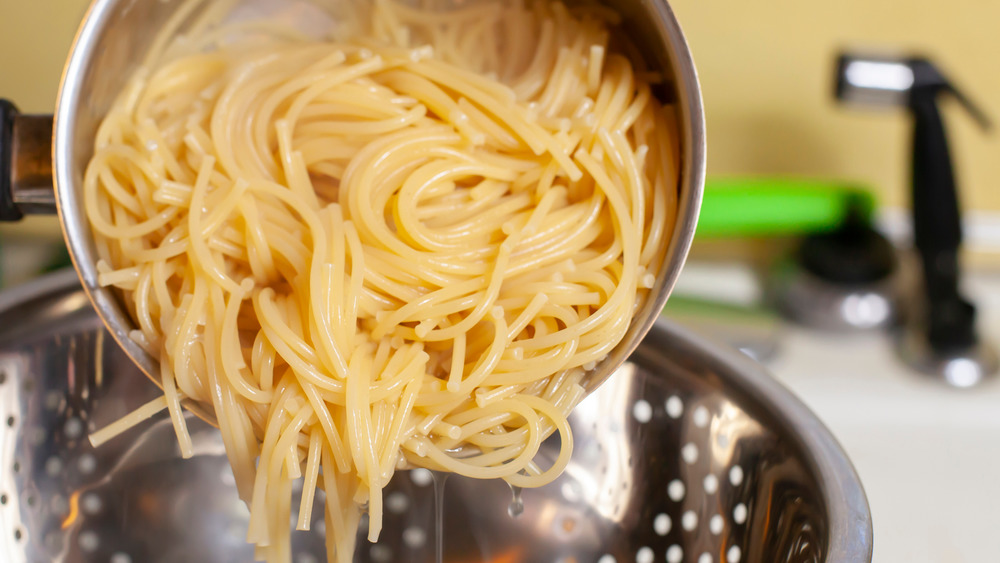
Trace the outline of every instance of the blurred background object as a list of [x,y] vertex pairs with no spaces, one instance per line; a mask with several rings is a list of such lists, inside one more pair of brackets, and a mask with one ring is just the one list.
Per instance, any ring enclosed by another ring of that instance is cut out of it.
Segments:
[[[833,99],[833,68],[838,54],[847,47],[881,52],[918,52],[933,57],[989,115],[1000,117],[1000,78],[995,54],[1000,52],[1000,38],[995,25],[1000,19],[1000,1],[962,0],[947,3],[930,0],[843,0],[836,2],[705,0],[673,0],[672,4],[683,25],[699,69],[705,99],[709,144],[709,175],[763,174],[846,179],[876,188],[878,199],[888,207],[881,212],[882,222],[894,238],[908,237],[910,126],[908,115],[894,111],[880,113],[860,112],[838,106]],[[983,136],[974,121],[956,113],[948,124],[963,205],[966,209],[967,244],[976,263],[1000,264],[1000,161],[1000,135]],[[950,117],[953,103],[944,104],[944,112]]]

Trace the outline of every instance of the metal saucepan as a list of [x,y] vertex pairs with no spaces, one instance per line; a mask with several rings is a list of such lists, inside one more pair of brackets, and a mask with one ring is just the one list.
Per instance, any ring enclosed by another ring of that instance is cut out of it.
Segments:
[[[58,212],[67,246],[86,293],[112,336],[146,375],[159,382],[158,361],[128,337],[135,326],[113,289],[99,286],[96,265],[98,257],[82,201],[82,177],[92,153],[96,129],[131,74],[140,63],[162,24],[186,2],[182,0],[94,0],[80,27],[63,74],[54,121],[51,116],[20,115],[10,102],[0,102],[0,219],[16,220],[26,213]],[[668,4],[662,0],[605,0],[622,15],[626,31],[652,68],[663,69],[672,79],[662,94],[677,105],[681,162],[677,220],[655,284],[621,343],[590,375],[585,385],[590,393],[625,361],[652,326],[677,278],[693,238],[703,188],[706,151],[702,102],[695,68],[682,32]],[[264,14],[319,4],[324,0],[242,0]]]

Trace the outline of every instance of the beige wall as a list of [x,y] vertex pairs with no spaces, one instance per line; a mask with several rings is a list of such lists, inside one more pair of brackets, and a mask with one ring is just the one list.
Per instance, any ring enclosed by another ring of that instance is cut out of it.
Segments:
[[[0,0],[0,96],[13,101],[23,112],[40,113],[51,113],[54,109],[56,94],[63,65],[78,24],[86,10],[90,0]],[[60,238],[58,223],[54,217],[31,217],[18,224],[0,224],[0,237],[9,238],[55,239]]]
[[[836,0],[672,0],[688,36],[702,76],[709,125],[710,173],[771,173],[835,177],[860,180],[878,187],[886,202],[897,205],[906,203],[908,136],[907,122],[901,112],[869,112],[835,106],[831,98],[833,58],[841,46],[914,49],[930,54],[1000,123],[1000,0]],[[52,111],[61,67],[77,24],[87,5],[87,0],[0,0],[0,96],[11,98],[26,111]],[[951,103],[946,110],[966,204],[981,209],[1000,210],[1000,133],[985,136]]]
[[[836,177],[860,180],[877,187],[885,202],[904,206],[908,200],[909,125],[902,112],[875,112],[837,106],[832,100],[834,58],[843,46],[926,52],[1000,124],[1000,0],[835,0],[671,0],[690,42],[701,75],[709,131],[709,168],[711,173],[772,173]],[[991,135],[983,134],[955,104],[947,104],[945,112],[966,206],[1000,211],[1000,126]]]
[[14,101],[24,112],[52,112],[62,67],[78,24],[89,4],[88,0],[0,0],[0,96]]

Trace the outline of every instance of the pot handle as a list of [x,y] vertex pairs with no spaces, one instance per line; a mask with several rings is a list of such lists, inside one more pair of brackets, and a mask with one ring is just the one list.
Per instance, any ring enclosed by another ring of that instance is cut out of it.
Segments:
[[0,221],[18,221],[25,214],[52,214],[56,212],[55,197],[52,170],[52,143],[53,117],[45,115],[24,115],[9,101],[0,99]]

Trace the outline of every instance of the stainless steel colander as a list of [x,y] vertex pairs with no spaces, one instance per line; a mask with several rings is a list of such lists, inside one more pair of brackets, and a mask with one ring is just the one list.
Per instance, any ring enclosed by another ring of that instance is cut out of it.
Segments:
[[[433,562],[440,528],[443,562],[699,562],[870,562],[872,543],[871,521],[865,495],[852,466],[828,431],[805,407],[746,358],[698,339],[661,319],[625,366],[576,409],[571,420],[576,441],[573,459],[565,473],[548,487],[514,493],[503,481],[479,481],[418,471],[399,472],[386,492],[385,526],[378,545],[359,540],[356,562]],[[95,450],[85,436],[160,393],[106,333],[72,271],[0,294],[0,473],[0,562],[203,563],[252,561],[252,548],[244,542],[248,512],[238,499],[218,432],[193,416],[189,419],[196,457],[182,461],[168,418],[159,415]],[[317,503],[313,531],[294,533],[295,563],[323,562],[322,503]],[[539,455],[554,456],[559,444],[550,440]]]

